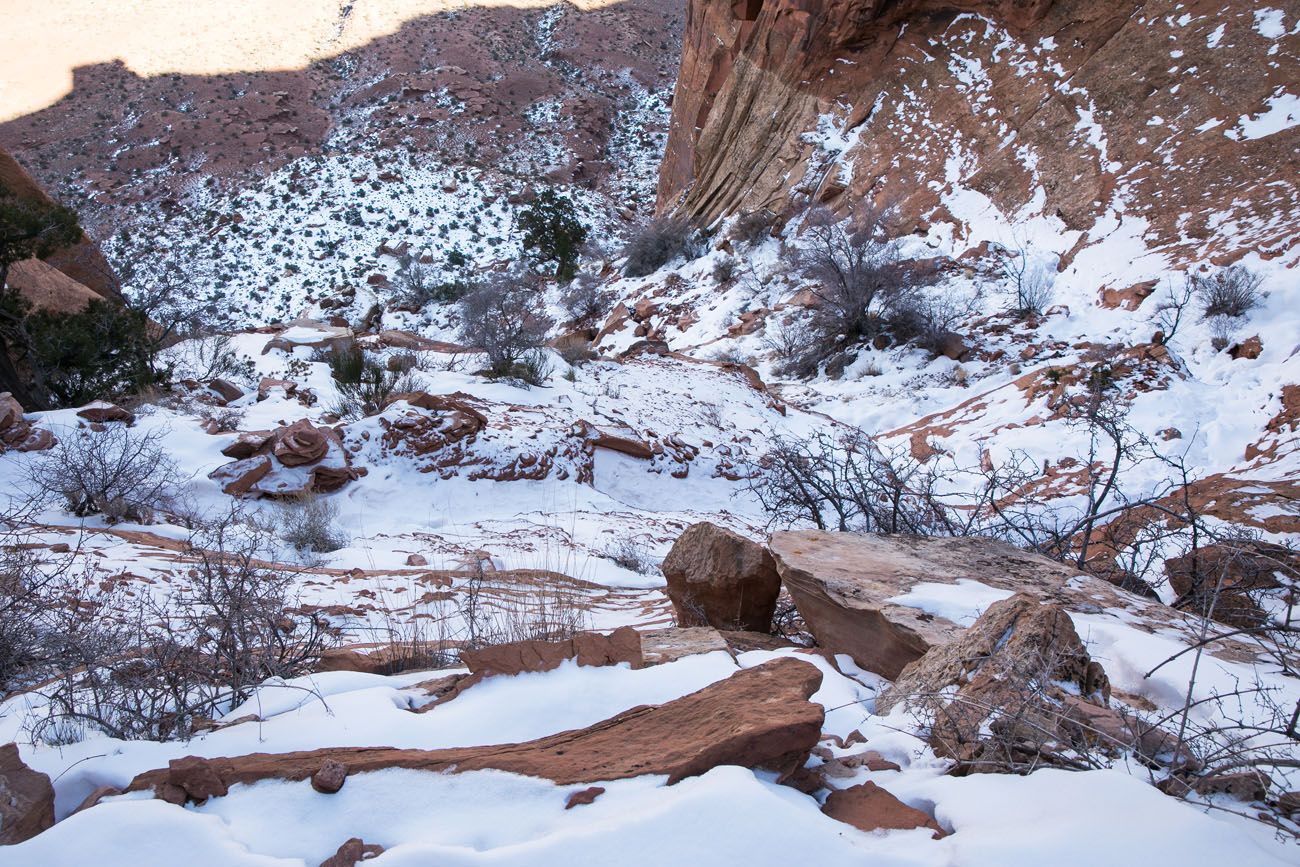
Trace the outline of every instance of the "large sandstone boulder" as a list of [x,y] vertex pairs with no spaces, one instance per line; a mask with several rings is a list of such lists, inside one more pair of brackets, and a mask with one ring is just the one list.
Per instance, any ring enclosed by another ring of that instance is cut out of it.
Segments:
[[[862,668],[893,678],[932,647],[953,641],[986,604],[1019,592],[1059,604],[1066,610],[1091,613],[1107,610],[1150,628],[1183,627],[1186,619],[1166,606],[1141,598],[1063,564],[992,539],[972,537],[924,537],[808,531],[776,532],[769,543],[783,582],[810,631],[824,649],[849,654]],[[982,599],[983,605],[971,606],[969,620],[942,609],[931,610],[915,596],[952,587],[951,596]]]
[[23,423],[24,418],[23,408],[10,392],[1,392],[0,397],[0,432],[6,431],[15,425]]
[[667,592],[681,626],[710,626],[720,629],[769,632],[780,589],[780,580],[771,554],[763,547],[728,530],[703,521],[691,526],[678,538],[661,567],[667,581]]
[[919,713],[927,724],[930,744],[937,754],[954,759],[973,770],[998,770],[1038,761],[1068,743],[1063,727],[1065,699],[1078,697],[1102,707],[1109,701],[1109,684],[1101,664],[1091,660],[1069,616],[1061,607],[1021,594],[992,604],[957,640],[931,650],[905,668],[891,687],[877,699],[876,712],[886,714],[899,704]]
[[1170,585],[1179,596],[1173,604],[1190,612],[1205,614],[1222,624],[1238,628],[1252,628],[1268,622],[1269,616],[1263,603],[1267,597],[1274,596],[1283,607],[1289,602],[1295,591],[1291,589],[1300,578],[1300,555],[1283,546],[1264,542],[1242,542],[1234,544],[1215,544],[1202,547],[1198,551],[1166,560],[1164,570]]
[[[802,767],[819,738],[824,720],[823,706],[808,700],[821,687],[821,671],[811,663],[791,658],[782,658],[742,671],[691,694],[657,706],[638,706],[584,729],[564,732],[526,743],[429,750],[389,748],[336,748],[276,754],[260,753],[207,760],[202,773],[179,773],[171,767],[138,774],[127,790],[168,794],[177,788],[191,801],[212,796],[215,780],[227,787],[266,779],[309,780],[329,759],[343,764],[350,775],[393,767],[449,772],[492,769],[545,778],[562,785],[629,778],[649,774],[665,774],[670,784],[725,764],[769,770],[783,780]],[[185,788],[194,780],[197,791]]]
[[329,448],[330,442],[323,430],[314,426],[306,419],[302,419],[276,432],[273,453],[280,463],[287,467],[300,466],[313,463],[324,457]]
[[35,836],[54,824],[54,790],[47,775],[33,770],[22,761],[16,743],[0,746],[0,845],[16,844]]

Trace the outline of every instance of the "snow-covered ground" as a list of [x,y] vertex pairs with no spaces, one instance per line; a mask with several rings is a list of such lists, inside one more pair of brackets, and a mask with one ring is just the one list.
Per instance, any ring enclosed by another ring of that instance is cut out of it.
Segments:
[[[950,835],[933,841],[928,830],[864,833],[821,814],[818,802],[755,771],[725,766],[669,786],[658,776],[601,782],[606,791],[591,805],[565,810],[566,797],[581,788],[498,771],[442,773],[395,769],[352,775],[338,795],[320,795],[306,782],[269,781],[233,787],[227,796],[181,808],[140,793],[109,798],[28,842],[0,851],[0,863],[70,865],[118,852],[137,866],[172,863],[179,852],[195,865],[316,865],[352,836],[386,848],[375,864],[660,864],[708,857],[720,863],[782,865],[804,860],[820,864],[979,865],[1214,863],[1225,859],[1241,865],[1293,864],[1294,848],[1271,838],[1260,826],[1172,799],[1120,769],[1073,773],[1046,769],[1025,777],[986,774],[954,778],[920,740],[902,730],[904,719],[870,714],[878,677],[844,675],[820,656],[798,654],[822,670],[822,687],[812,698],[828,711],[823,733],[843,737],[855,729],[902,771],[859,771],[834,781],[840,788],[871,780],[910,804],[932,813]],[[230,716],[257,709],[264,722],[243,723],[183,744],[125,743],[97,738],[63,748],[25,748],[24,755],[34,766],[58,778],[59,816],[65,816],[97,785],[123,785],[135,774],[184,755],[217,756],[379,743],[424,748],[517,741],[589,724],[636,705],[668,701],[777,656],[757,650],[736,658],[717,651],[646,669],[578,667],[571,662],[547,673],[497,677],[424,715],[408,713],[420,672],[391,677],[339,673],[314,676],[306,683],[264,687],[250,704]],[[14,702],[0,725],[13,737]],[[844,671],[857,670],[841,656]]]

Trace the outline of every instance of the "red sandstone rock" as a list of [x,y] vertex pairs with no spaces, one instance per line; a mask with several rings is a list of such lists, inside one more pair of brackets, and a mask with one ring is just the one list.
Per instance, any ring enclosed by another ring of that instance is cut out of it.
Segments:
[[594,786],[570,793],[566,800],[565,809],[568,810],[576,806],[592,804],[601,794],[605,793],[606,789],[600,786]]
[[360,838],[354,838],[349,839],[339,847],[335,854],[321,863],[320,867],[355,867],[356,864],[376,858],[384,852],[384,847],[378,844],[367,844]]
[[130,425],[134,424],[135,418],[134,414],[123,408],[115,405],[102,402],[97,402],[77,411],[77,416],[84,419],[93,424],[102,424],[120,422]]
[[461,661],[473,674],[482,676],[501,675],[514,675],[526,672],[548,671],[557,667],[566,660],[573,659],[580,665],[599,666],[628,663],[634,668],[642,667],[641,642],[639,634],[631,627],[620,627],[608,635],[589,632],[580,633],[569,640],[551,642],[541,641],[524,641],[490,646],[476,650],[466,650],[461,653]]
[[8,845],[22,842],[38,834],[54,824],[54,791],[48,776],[31,769],[22,761],[16,744],[0,745],[0,845]]
[[[824,714],[821,706],[808,700],[821,684],[821,673],[814,665],[792,658],[781,658],[735,674],[694,693],[658,706],[633,708],[587,728],[561,733],[527,743],[432,750],[374,748],[330,748],[314,751],[213,758],[206,763],[223,787],[266,779],[307,780],[328,758],[341,762],[355,775],[392,766],[437,771],[495,769],[545,778],[564,786],[662,773],[670,784],[720,765],[736,765],[773,771],[782,780],[803,765],[820,735]],[[149,790],[173,782],[171,768],[140,773],[131,783],[127,791]],[[199,792],[215,791],[207,777],[198,782]]]
[[933,830],[932,839],[939,839],[946,834],[930,815],[903,803],[887,791],[871,782],[866,782],[848,789],[832,791],[823,808],[823,812],[833,818],[867,832],[883,829],[888,830],[927,828]]
[[661,566],[667,581],[667,591],[681,626],[712,626],[719,629],[761,632],[769,632],[780,587],[780,580],[772,556],[765,548],[730,531],[705,522],[690,526],[678,539]]

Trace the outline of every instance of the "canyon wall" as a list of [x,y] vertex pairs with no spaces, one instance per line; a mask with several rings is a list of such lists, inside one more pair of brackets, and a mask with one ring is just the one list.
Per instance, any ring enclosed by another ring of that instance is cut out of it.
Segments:
[[1012,221],[1035,216],[1055,221],[1060,232],[1079,232],[1076,249],[1121,226],[1175,267],[1194,261],[1229,261],[1252,249],[1265,258],[1289,255],[1298,233],[1300,31],[1295,3],[1275,10],[1244,2],[1014,0],[691,0],[668,145],[659,180],[658,207],[706,221],[764,207],[780,213],[796,198],[808,197],[840,209],[860,200],[893,207],[899,232],[928,234],[936,224],[950,224],[957,241],[970,230],[972,211],[992,207]]

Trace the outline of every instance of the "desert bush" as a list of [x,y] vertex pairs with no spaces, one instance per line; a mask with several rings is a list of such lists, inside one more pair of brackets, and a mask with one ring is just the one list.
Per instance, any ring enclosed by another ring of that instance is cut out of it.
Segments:
[[605,558],[623,568],[638,574],[656,574],[658,564],[648,553],[645,548],[634,536],[622,536],[605,547],[604,552]]
[[571,367],[579,367],[589,362],[595,358],[596,354],[591,347],[591,342],[581,335],[569,335],[557,343],[556,349],[563,361]]
[[148,522],[155,509],[165,506],[177,489],[179,470],[161,446],[164,432],[157,430],[139,433],[121,423],[112,423],[102,430],[82,429],[67,432],[56,447],[31,463],[27,474],[28,485],[38,500],[61,498],[70,512],[79,517],[101,514],[110,521],[130,520]]
[[582,323],[595,321],[606,315],[612,306],[610,299],[596,280],[588,275],[579,275],[567,287],[561,298],[561,302],[572,321]]
[[332,501],[318,494],[307,493],[296,498],[285,501],[281,508],[278,524],[280,538],[301,552],[327,553],[346,546],[350,540],[337,527],[338,505]]
[[1259,304],[1261,297],[1259,289],[1262,278],[1240,265],[1234,265],[1206,275],[1193,275],[1189,278],[1202,308],[1203,319],[1212,319],[1217,317],[1238,318],[1246,316],[1248,312]]
[[431,303],[454,303],[470,290],[470,284],[463,280],[439,280],[435,268],[420,262],[415,255],[407,254],[400,257],[398,268],[394,276],[395,292],[395,308],[417,312]]
[[625,259],[624,274],[630,277],[641,277],[650,274],[679,257],[694,258],[699,252],[694,242],[694,229],[688,220],[682,217],[662,217],[645,224],[633,231],[623,248],[622,255]]
[[203,382],[219,378],[247,382],[253,379],[255,372],[252,361],[240,355],[235,348],[232,338],[225,334],[212,334],[204,336],[197,336],[180,342],[168,352],[168,360],[172,366],[171,374],[174,379],[190,379]]
[[489,376],[519,379],[530,384],[538,384],[545,379],[549,362],[540,349],[547,334],[554,323],[540,308],[538,288],[532,283],[507,275],[496,275],[481,284],[461,302],[462,339],[487,354]]
[[192,736],[198,723],[215,718],[251,696],[259,684],[269,677],[291,678],[309,672],[333,638],[327,623],[317,615],[306,614],[291,596],[295,576],[261,562],[262,538],[234,511],[197,529],[183,555],[189,567],[167,597],[128,593],[119,585],[104,585],[91,573],[63,572],[45,614],[42,673],[49,678],[38,690],[47,703],[29,726],[33,737],[48,742],[68,742],[88,728],[122,739],[183,739]]
[[715,283],[721,285],[732,281],[736,276],[739,270],[739,261],[733,256],[725,255],[720,257],[715,262],[711,274],[711,276]]
[[394,365],[395,370],[369,356],[356,340],[337,343],[322,356],[328,365],[340,395],[333,409],[340,418],[355,419],[381,412],[393,394],[419,390],[419,381],[411,371],[413,365],[404,369],[402,364]]
[[777,217],[772,212],[766,209],[761,209],[743,213],[734,218],[728,230],[728,238],[737,243],[752,246],[758,244],[771,237],[772,229]]
[[788,332],[774,337],[783,374],[808,376],[814,374],[825,360],[847,347],[883,333],[897,334],[902,341],[934,332],[932,309],[922,294],[929,281],[899,261],[897,245],[885,237],[881,227],[882,215],[873,211],[856,211],[843,220],[824,207],[813,207],[803,218],[801,243],[789,251],[793,271],[810,284],[813,300],[811,316]]
[[1041,314],[1050,302],[1053,294],[1056,271],[1055,256],[1050,259],[1035,256],[1025,245],[1019,245],[1014,248],[999,246],[995,252],[999,268],[1010,289],[1012,311],[1024,316]]

